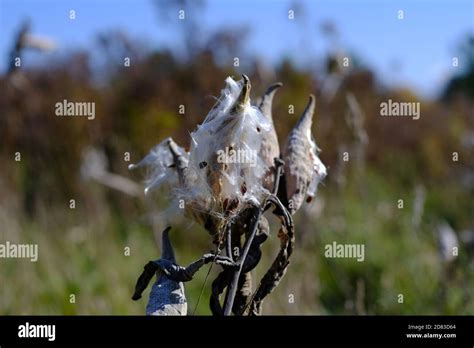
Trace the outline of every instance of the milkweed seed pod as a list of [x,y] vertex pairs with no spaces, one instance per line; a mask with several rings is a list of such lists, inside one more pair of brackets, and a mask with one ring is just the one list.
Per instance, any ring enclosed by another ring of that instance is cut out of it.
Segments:
[[152,148],[148,155],[145,156],[141,161],[136,164],[130,164],[128,168],[130,170],[143,167],[147,169],[145,184],[145,195],[152,191],[165,184],[172,186],[176,186],[179,183],[178,172],[176,168],[173,154],[170,148],[170,143],[174,144],[175,151],[181,155],[184,162],[184,166],[187,166],[187,162],[189,161],[189,154],[184,149],[180,147],[169,137]]
[[265,175],[263,184],[266,189],[270,191],[273,189],[274,175],[273,171],[275,170],[274,163],[274,158],[280,156],[280,150],[278,138],[274,126],[272,114],[272,103],[275,92],[283,85],[281,82],[277,82],[269,87],[263,96],[259,105],[259,109],[270,124],[270,129],[266,136],[262,137],[262,141],[260,151],[260,156],[269,169]]
[[319,151],[311,131],[312,122],[315,106],[315,97],[311,95],[307,106],[296,125],[288,136],[284,150],[286,187],[289,211],[293,214],[300,208],[305,198],[309,201],[313,198],[316,192],[318,184],[323,180],[327,173],[325,165],[321,161],[318,156]]
[[222,91],[221,96],[204,121],[191,135],[192,140],[187,174],[192,185],[180,193],[187,201],[196,202],[199,209],[210,212],[214,217],[220,218],[222,222],[228,218],[232,218],[251,204],[257,205],[261,203],[268,192],[262,186],[263,177],[268,169],[260,154],[262,140],[271,131],[271,125],[258,109],[250,104],[250,94],[251,84],[247,76],[243,75],[243,79],[237,82],[230,78],[226,80],[226,88]]
[[260,205],[269,192],[262,185],[264,176],[269,170],[262,156],[261,147],[264,138],[268,138],[272,125],[259,109],[250,105],[250,80],[244,75],[241,81],[235,81],[231,78],[226,78],[226,88],[222,90],[220,97],[203,122],[191,135],[191,144],[189,154],[180,147],[169,137],[152,149],[150,153],[136,165],[130,165],[131,169],[142,166],[150,167],[145,193],[165,183],[171,185],[173,198],[185,202],[186,213],[212,232],[220,229],[228,219],[232,219],[249,206]]
[[[191,187],[191,183],[187,179],[187,168],[189,164],[189,153],[175,143],[170,136],[154,147],[153,147],[149,154],[138,163],[129,165],[130,170],[142,167],[147,168],[144,193],[148,194],[162,186],[167,186],[171,191],[171,199],[174,201],[171,206],[175,208],[181,206],[179,193]],[[210,204],[211,197],[209,194],[207,202],[201,202],[191,201],[184,205],[184,212],[187,217],[192,219],[207,228],[210,232],[214,232],[214,223],[209,215],[205,210],[201,209],[202,205]],[[177,209],[169,209],[167,213],[176,213]]]

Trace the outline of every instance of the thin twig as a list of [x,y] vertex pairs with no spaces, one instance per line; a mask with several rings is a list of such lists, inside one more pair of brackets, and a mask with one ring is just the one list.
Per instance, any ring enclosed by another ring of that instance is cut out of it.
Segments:
[[274,158],[274,162],[276,167],[276,173],[275,178],[273,191],[273,195],[277,195],[279,188],[280,178],[282,174],[282,169],[284,165],[284,161],[282,159],[278,158]]
[[[267,205],[267,197],[262,204],[258,209],[251,232],[245,243],[243,253],[239,257],[237,263],[238,268],[233,275],[232,281],[228,290],[228,295],[225,302],[224,315],[229,316],[232,310],[238,285],[238,283],[242,269],[252,243],[257,231],[259,221]],[[278,189],[278,185],[281,174],[283,162],[279,159],[275,158],[276,174],[275,178],[274,191]]]
[[227,256],[231,258],[233,261],[232,249],[232,245],[231,236],[232,230],[230,222],[227,226],[226,231],[226,250]]
[[266,204],[266,199],[264,204],[258,208],[254,224],[251,233],[246,241],[243,253],[239,257],[237,263],[238,267],[233,276],[232,281],[228,290],[228,297],[226,302],[224,311],[224,315],[230,315],[231,313],[238,285],[238,282],[242,269],[244,263],[252,242],[256,234],[259,220],[263,212],[263,208]]

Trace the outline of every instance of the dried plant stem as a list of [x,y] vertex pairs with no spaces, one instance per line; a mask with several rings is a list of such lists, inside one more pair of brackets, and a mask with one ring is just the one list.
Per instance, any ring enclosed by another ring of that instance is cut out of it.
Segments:
[[249,250],[257,231],[258,223],[266,205],[266,200],[259,208],[256,215],[253,227],[251,233],[246,241],[243,252],[240,256],[236,264],[238,268],[234,272],[233,276],[232,281],[228,290],[228,294],[227,299],[225,304],[224,315],[230,315],[231,313],[237,290],[238,285],[238,281],[242,270],[243,265],[248,254]]
[[279,231],[285,233],[279,234],[281,245],[280,251],[271,266],[262,279],[251,301],[249,315],[260,315],[262,310],[262,303],[264,298],[276,288],[286,272],[293,251],[295,240],[294,229],[292,217],[276,196],[270,196],[268,201],[276,207],[280,209],[283,215],[281,217],[283,230]]
[[[224,311],[224,315],[228,316],[231,314],[235,298],[242,269],[250,248],[257,231],[259,222],[261,217],[267,206],[268,198],[267,198],[258,209],[254,218],[254,221],[251,232],[252,231],[246,240],[243,251],[236,262],[237,268],[234,272],[227,294],[225,302]],[[278,190],[279,181],[282,171],[283,163],[281,159],[275,158],[276,171],[274,189],[275,194]]]

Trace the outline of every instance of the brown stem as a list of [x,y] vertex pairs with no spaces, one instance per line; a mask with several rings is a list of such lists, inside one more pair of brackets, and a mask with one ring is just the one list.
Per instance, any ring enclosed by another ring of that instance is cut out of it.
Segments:
[[[258,224],[261,217],[267,205],[267,199],[265,199],[261,206],[257,210],[251,232],[245,243],[243,253],[239,257],[237,263],[238,268],[234,272],[231,283],[228,289],[224,309],[224,315],[229,316],[232,310],[238,286],[240,275],[251,245],[256,234],[258,228]],[[275,178],[275,184],[274,191],[278,189],[278,185],[281,174],[283,161],[279,159],[275,158],[276,173]]]

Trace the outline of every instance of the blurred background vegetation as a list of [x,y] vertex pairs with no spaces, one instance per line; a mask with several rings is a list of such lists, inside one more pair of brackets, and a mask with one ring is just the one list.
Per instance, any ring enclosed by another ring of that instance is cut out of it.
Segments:
[[[136,280],[146,262],[159,257],[159,232],[163,226],[160,213],[169,205],[162,191],[145,199],[139,185],[143,176],[126,168],[141,159],[151,147],[169,135],[187,147],[190,132],[202,121],[223,87],[225,78],[246,73],[252,81],[252,95],[254,102],[269,84],[279,81],[285,83],[274,99],[273,116],[282,143],[313,92],[318,99],[313,130],[329,173],[315,200],[296,214],[297,244],[289,271],[278,288],[265,302],[265,314],[474,314],[474,36],[468,33],[454,53],[462,63],[435,98],[422,98],[412,87],[388,87],[367,63],[363,63],[364,52],[348,54],[337,44],[338,22],[315,23],[311,30],[321,30],[332,49],[323,54],[309,57],[314,64],[296,64],[291,56],[281,58],[277,64],[269,64],[248,52],[246,41],[252,34],[252,27],[227,26],[204,32],[197,15],[179,23],[173,19],[181,8],[188,13],[206,12],[206,1],[153,1],[159,22],[178,34],[177,48],[161,47],[152,49],[128,34],[125,28],[98,33],[89,50],[62,50],[51,60],[33,65],[23,58],[21,70],[12,66],[0,75],[0,242],[39,244],[39,261],[0,259],[0,314],[144,314],[145,299],[138,303],[130,300]],[[203,229],[183,218],[174,222],[172,236],[179,263],[186,264],[211,248],[211,240]],[[12,49],[7,64],[33,47],[46,50],[48,41],[32,43],[35,19],[33,15],[29,29],[19,17],[15,36],[4,38]],[[198,307],[197,302],[207,272],[202,271],[186,286],[191,313],[207,314],[210,283],[219,268],[214,266]],[[402,117],[380,118],[380,103],[388,100],[421,102],[421,118],[416,121]],[[54,104],[63,100],[96,102],[96,119],[55,117]],[[365,243],[365,261],[324,258],[325,243]],[[268,267],[279,247],[275,231],[264,247],[264,257],[257,271],[259,275]],[[288,9],[304,7],[304,3],[288,1]],[[459,247],[459,257],[449,256],[453,246]],[[76,209],[69,209],[69,199],[76,199]],[[349,57],[351,64],[345,68],[342,58]],[[185,105],[185,115],[178,114],[180,104]],[[76,303],[70,303],[70,294],[76,294]],[[344,152],[349,152],[349,162],[343,161]],[[131,66],[124,66],[125,57],[130,58]],[[398,303],[398,294],[404,295],[404,303]],[[295,114],[289,114],[289,105],[294,105]],[[459,161],[453,161],[453,152],[458,152]],[[21,153],[21,161],[15,161],[16,152]],[[240,57],[240,65],[236,67],[234,57]],[[402,198],[403,210],[397,207]],[[129,246],[130,256],[123,253]]]

